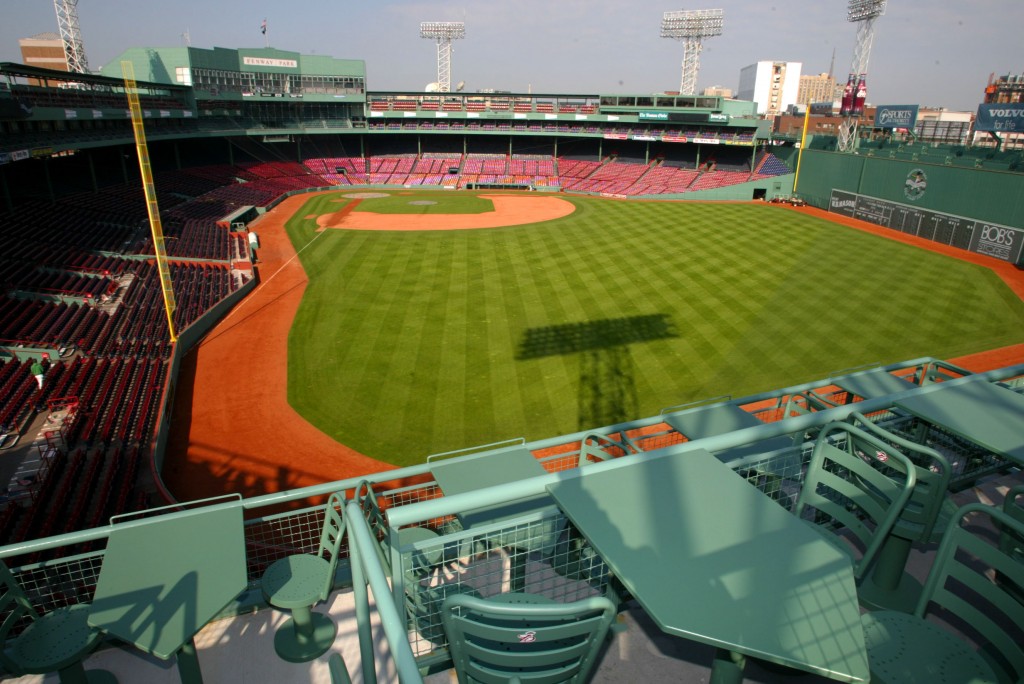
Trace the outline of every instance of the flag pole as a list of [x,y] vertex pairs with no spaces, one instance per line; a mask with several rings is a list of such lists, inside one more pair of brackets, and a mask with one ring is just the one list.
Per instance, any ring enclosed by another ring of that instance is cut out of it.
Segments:
[[265,39],[265,47],[269,49],[269,43],[268,24],[266,18],[262,21],[261,29]]

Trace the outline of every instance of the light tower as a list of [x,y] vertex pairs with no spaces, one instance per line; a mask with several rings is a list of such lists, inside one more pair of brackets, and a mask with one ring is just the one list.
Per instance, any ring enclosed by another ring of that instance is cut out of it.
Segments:
[[453,40],[465,38],[465,22],[422,22],[420,29],[421,37],[435,40],[437,45],[437,76],[438,92],[450,92],[451,77],[450,68],[452,45]]
[[866,96],[866,80],[867,68],[874,36],[874,21],[885,12],[886,0],[849,0],[847,21],[859,24],[853,58],[841,109],[841,113],[845,118],[839,127],[838,142],[838,151],[848,152],[854,150],[859,117],[863,112],[863,107]]
[[89,68],[83,45],[77,12],[77,0],[54,0],[54,4],[61,38],[63,42],[68,71],[75,73],[89,73]]
[[723,9],[711,10],[685,10],[664,12],[661,28],[661,37],[683,40],[684,46],[684,55],[682,63],[682,76],[679,94],[688,95],[696,94],[697,78],[699,70],[699,61],[703,38],[721,35],[723,26]]

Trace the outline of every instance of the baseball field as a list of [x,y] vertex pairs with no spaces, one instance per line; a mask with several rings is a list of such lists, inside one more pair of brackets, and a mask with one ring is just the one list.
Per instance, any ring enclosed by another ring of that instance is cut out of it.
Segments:
[[517,196],[407,190],[382,192],[380,197],[326,193],[308,198],[285,225],[309,281],[288,337],[288,402],[321,432],[359,452],[398,466],[422,461],[425,455],[520,436],[532,440],[655,414],[664,407],[726,394],[740,396],[819,378],[842,368],[929,356],[945,359],[1024,342],[1024,304],[990,269],[855,230],[784,208],[766,205],[620,201],[521,194]]

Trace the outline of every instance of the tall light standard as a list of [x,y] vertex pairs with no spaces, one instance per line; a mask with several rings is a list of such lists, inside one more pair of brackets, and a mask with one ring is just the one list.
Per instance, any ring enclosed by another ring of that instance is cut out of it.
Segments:
[[68,71],[75,73],[90,73],[82,39],[77,10],[78,0],[54,0],[54,4],[61,38],[63,43]]
[[421,22],[420,33],[421,38],[435,39],[437,46],[437,74],[438,92],[450,92],[451,77],[450,68],[452,45],[453,40],[465,38],[465,22]]
[[867,68],[874,37],[874,21],[885,12],[886,0],[849,0],[847,20],[858,25],[854,55],[841,105],[841,114],[844,118],[839,127],[837,147],[839,151],[849,152],[854,150],[859,117],[863,112],[866,95],[866,84]]
[[661,28],[661,37],[682,40],[684,44],[684,55],[682,63],[682,76],[679,94],[688,95],[696,94],[697,77],[699,70],[699,61],[703,38],[721,35],[723,27],[723,9],[711,10],[685,10],[664,12]]

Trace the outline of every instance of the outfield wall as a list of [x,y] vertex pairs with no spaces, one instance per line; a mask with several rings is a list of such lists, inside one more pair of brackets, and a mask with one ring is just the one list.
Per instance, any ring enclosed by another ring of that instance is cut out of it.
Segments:
[[1024,228],[1024,174],[959,167],[933,163],[806,149],[802,155],[796,192],[810,204],[827,210],[832,191],[837,190],[910,205],[926,210],[957,215],[1012,227]]

